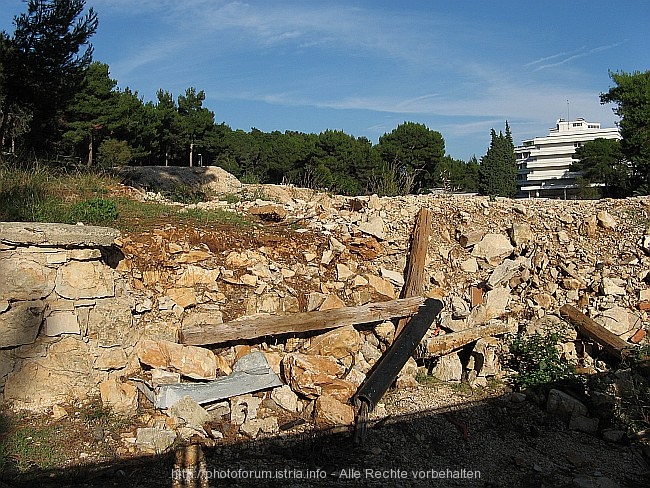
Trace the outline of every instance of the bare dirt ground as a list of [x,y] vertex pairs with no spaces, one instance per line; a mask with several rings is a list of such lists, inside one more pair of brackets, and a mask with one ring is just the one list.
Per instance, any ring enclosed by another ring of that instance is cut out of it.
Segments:
[[[648,467],[638,446],[607,443],[591,435],[568,430],[561,422],[527,401],[514,401],[503,384],[473,391],[444,384],[430,384],[411,389],[393,390],[384,397],[385,414],[371,422],[365,442],[355,446],[351,430],[316,430],[307,424],[275,436],[252,440],[228,435],[212,447],[203,447],[210,486],[394,486],[577,487],[649,487]],[[58,432],[56,439],[65,448],[49,460],[55,465],[47,468],[32,466],[20,475],[3,473],[4,486],[85,487],[121,486],[148,487],[172,485],[175,459],[186,451],[180,446],[176,453],[146,456],[121,453],[122,438],[133,433],[139,421],[123,423],[92,409],[69,406],[71,416],[57,421],[44,417],[19,420],[30,425],[50,426]],[[142,412],[141,420],[154,412]]]

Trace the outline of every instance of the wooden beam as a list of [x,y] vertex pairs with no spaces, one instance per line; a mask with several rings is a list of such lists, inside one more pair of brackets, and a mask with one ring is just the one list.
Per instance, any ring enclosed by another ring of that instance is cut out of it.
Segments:
[[[424,287],[425,268],[428,245],[432,227],[432,212],[425,208],[421,208],[416,216],[405,273],[405,282],[400,294],[400,298],[408,298],[423,295]],[[408,322],[408,318],[403,318],[398,321],[395,337],[401,332]]]
[[631,354],[631,345],[590,318],[571,305],[565,304],[559,310],[562,317],[563,318],[574,325],[579,333],[587,337],[602,346],[607,353],[619,359],[623,359],[627,357]]
[[267,336],[274,336],[337,328],[349,325],[377,322],[415,315],[426,299],[420,297],[411,298],[372,303],[356,307],[347,307],[329,310],[306,312],[283,316],[258,316],[246,317],[225,323],[219,324],[212,324],[196,327],[181,329],[181,343],[191,345],[202,345],[222,343],[232,341],[252,339]]
[[417,357],[424,358],[447,354],[481,338],[516,332],[516,328],[500,322],[499,323],[489,324],[471,328],[456,332],[433,337],[421,344],[417,351]]

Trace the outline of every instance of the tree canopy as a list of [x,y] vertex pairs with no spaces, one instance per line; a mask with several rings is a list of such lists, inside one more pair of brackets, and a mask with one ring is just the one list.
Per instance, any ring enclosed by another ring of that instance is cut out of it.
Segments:
[[575,162],[570,166],[571,171],[581,172],[582,176],[589,185],[596,185],[602,189],[602,196],[609,197],[623,197],[629,194],[630,188],[630,169],[621,150],[621,142],[616,139],[598,138],[592,141],[588,141],[576,149],[574,156]]
[[472,191],[476,189],[480,166],[475,159],[467,163],[445,155],[445,141],[441,134],[421,123],[406,121],[380,137],[376,145],[365,137],[356,137],[339,130],[328,129],[316,134],[288,131],[233,130],[225,122],[215,123],[215,113],[205,106],[206,92],[191,86],[177,96],[161,87],[154,101],[145,101],[136,90],[118,85],[107,64],[94,60],[90,40],[98,28],[98,18],[92,8],[86,9],[86,0],[26,0],[26,12],[14,17],[15,32],[0,32],[0,148],[15,156],[18,148],[47,157],[58,154],[91,166],[217,164],[246,182],[287,183],[326,189],[348,195],[376,193],[392,195],[442,188],[449,191]]
[[616,103],[617,107],[613,110],[620,118],[619,127],[622,138],[620,147],[623,155],[630,164],[632,172],[632,190],[643,188],[643,193],[650,193],[650,71],[628,73],[622,72],[610,72],[610,76],[616,85],[600,96],[602,103]]
[[486,154],[481,160],[478,172],[478,184],[479,192],[484,195],[495,196],[514,197],[517,192],[517,172],[516,157],[514,151],[514,145],[509,125],[506,120],[505,127],[505,134],[500,131],[498,135],[493,128],[491,131],[491,142]]
[[97,16],[91,7],[84,15],[85,0],[28,0],[27,12],[14,17],[15,30],[12,37],[3,32],[0,38],[0,64],[2,68],[2,120],[0,126],[0,140],[4,141],[14,125],[22,118],[29,117],[29,143],[33,146],[41,146],[56,137],[57,118],[75,93],[76,87],[84,76],[84,72],[91,62],[93,50],[89,40],[98,28]]

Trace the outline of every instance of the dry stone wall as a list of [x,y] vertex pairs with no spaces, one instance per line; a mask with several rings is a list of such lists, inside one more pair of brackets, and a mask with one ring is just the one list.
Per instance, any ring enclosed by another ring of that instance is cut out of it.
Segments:
[[112,243],[119,234],[117,230],[88,226],[28,223],[0,223],[0,275],[2,279],[0,290],[0,380],[5,398],[25,407],[40,408],[73,399],[84,399],[98,391],[98,385],[114,373],[127,367],[129,355],[139,335],[133,321],[133,301],[126,282],[109,264],[120,259],[119,252]]

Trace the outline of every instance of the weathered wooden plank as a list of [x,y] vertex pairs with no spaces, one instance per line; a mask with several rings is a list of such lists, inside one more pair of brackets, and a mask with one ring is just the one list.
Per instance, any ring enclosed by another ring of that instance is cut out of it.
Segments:
[[415,315],[425,299],[421,297],[409,298],[368,304],[356,307],[347,307],[336,309],[320,311],[305,312],[284,316],[258,316],[246,317],[221,324],[211,324],[200,327],[185,328],[181,332],[181,343],[191,345],[201,345],[214,344],[232,341],[252,339],[262,337],[331,329],[349,325],[377,322]]
[[501,323],[488,324],[430,338],[419,346],[417,352],[417,357],[424,358],[447,354],[468,344],[481,338],[516,332],[516,328],[505,323]]
[[631,345],[590,318],[571,305],[565,304],[560,309],[560,313],[563,318],[574,325],[579,333],[591,339],[603,347],[606,352],[615,357],[622,359],[630,355],[631,351]]
[[[400,294],[400,298],[407,298],[423,295],[424,289],[425,267],[428,245],[432,227],[432,212],[425,208],[421,208],[417,214],[411,241],[409,254],[405,272],[405,282]],[[408,318],[403,318],[399,320],[396,330],[396,336],[401,332],[408,322]]]

